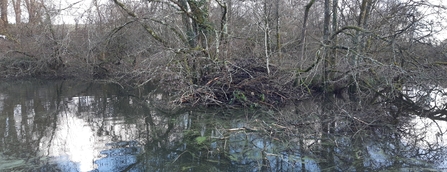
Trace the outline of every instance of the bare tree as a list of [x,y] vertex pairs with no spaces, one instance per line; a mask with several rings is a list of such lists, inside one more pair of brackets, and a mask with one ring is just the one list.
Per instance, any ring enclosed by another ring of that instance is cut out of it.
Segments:
[[27,9],[28,17],[28,22],[32,24],[37,24],[42,21],[42,3],[43,1],[40,2],[36,0],[24,0],[25,4],[25,8]]
[[12,0],[13,10],[14,8],[15,19],[15,23],[18,24],[22,23],[21,17],[22,13],[21,4],[22,6],[22,1],[20,0]]

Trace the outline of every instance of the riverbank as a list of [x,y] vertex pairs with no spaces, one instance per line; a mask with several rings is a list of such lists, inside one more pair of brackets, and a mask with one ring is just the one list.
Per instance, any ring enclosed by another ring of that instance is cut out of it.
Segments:
[[[268,73],[265,65],[261,59],[252,58],[250,59],[241,59],[230,62],[229,61],[207,64],[211,68],[201,73],[199,78],[191,77],[189,73],[175,72],[175,68],[169,68],[165,67],[165,70],[155,70],[143,71],[148,68],[142,67],[139,68],[135,67],[131,68],[123,64],[117,64],[103,63],[95,65],[76,65],[72,63],[67,63],[62,65],[56,70],[49,68],[47,62],[37,61],[25,61],[18,59],[9,59],[9,58],[0,59],[1,66],[3,66],[0,71],[1,77],[5,80],[16,80],[34,78],[55,80],[62,79],[73,79],[82,80],[86,82],[96,81],[97,82],[105,82],[117,84],[124,88],[134,88],[144,87],[146,84],[155,83],[162,85],[165,91],[177,92],[179,97],[176,103],[192,106],[235,106],[250,107],[254,108],[259,107],[268,107],[272,108],[281,106],[294,101],[307,98],[312,94],[316,94],[316,91],[309,85],[305,88],[297,84],[296,78],[294,72],[285,70],[275,66],[269,66],[270,73]],[[163,68],[163,65],[156,67]]]

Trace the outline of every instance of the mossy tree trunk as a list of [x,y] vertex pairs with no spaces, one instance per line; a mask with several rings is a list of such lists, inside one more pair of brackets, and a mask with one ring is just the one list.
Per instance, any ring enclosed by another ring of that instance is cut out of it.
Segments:
[[190,48],[194,48],[198,46],[204,49],[207,47],[207,44],[210,33],[213,29],[209,20],[209,4],[208,0],[178,0],[178,4],[182,12],[182,19],[184,27],[186,31],[187,40]]
[[[209,20],[209,0],[178,0],[178,5],[182,12],[182,20],[186,34],[188,45],[191,50],[191,54],[187,55],[186,63],[191,80],[192,84],[197,84],[201,79],[204,71],[203,71],[200,58],[205,57],[210,57],[209,52],[209,44],[211,35],[210,34],[211,31],[214,31],[210,21]],[[197,54],[197,51],[202,52]]]

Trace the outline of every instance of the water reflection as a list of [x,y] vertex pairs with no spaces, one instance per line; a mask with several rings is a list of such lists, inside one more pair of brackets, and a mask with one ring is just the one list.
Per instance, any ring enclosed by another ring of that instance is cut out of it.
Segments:
[[[447,123],[418,117],[408,117],[397,122],[370,127],[366,125],[357,125],[358,119],[353,118],[348,111],[339,111],[336,119],[322,117],[323,112],[317,102],[308,101],[294,107],[284,108],[280,114],[286,117],[290,126],[285,127],[277,122],[281,116],[275,113],[249,110],[198,109],[180,110],[168,106],[168,94],[151,89],[146,89],[151,92],[135,93],[108,84],[92,84],[69,81],[23,81],[0,84],[0,163],[0,170],[5,171],[188,171],[379,171],[383,170],[400,171],[447,170],[445,134]],[[328,119],[333,121],[333,132],[324,132]],[[149,96],[145,98],[137,98],[140,94]]]
[[101,155],[102,154],[106,156],[95,161],[96,166],[97,164],[97,169],[93,171],[106,171],[110,172],[131,171],[145,171],[137,166],[132,166],[137,163],[137,157],[141,152],[141,148],[138,143],[139,142],[133,141],[119,141],[121,142],[108,143],[105,145],[111,147],[111,149],[100,151]]

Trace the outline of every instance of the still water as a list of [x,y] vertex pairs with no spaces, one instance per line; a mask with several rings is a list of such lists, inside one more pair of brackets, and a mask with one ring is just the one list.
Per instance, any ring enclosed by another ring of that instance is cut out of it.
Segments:
[[[352,120],[349,114],[337,116],[333,133],[321,132],[323,119],[317,115],[322,112],[319,104],[311,101],[277,111],[260,111],[252,109],[182,109],[173,104],[169,93],[159,91],[154,87],[130,91],[113,84],[98,84],[70,81],[42,81],[17,81],[0,83],[0,171],[177,171],[412,171],[447,171],[446,135],[447,125],[446,121],[435,121],[418,117],[406,118],[401,122],[386,124],[382,126],[371,128],[350,125],[348,118]],[[292,127],[280,125],[276,122],[287,115]]]

